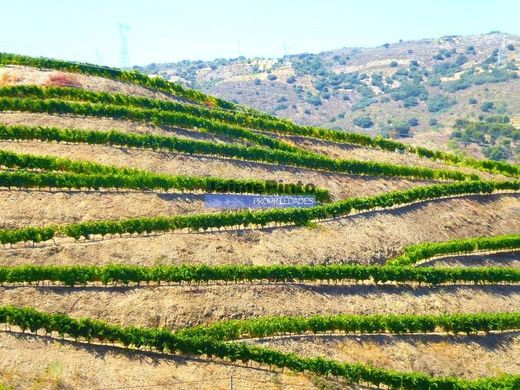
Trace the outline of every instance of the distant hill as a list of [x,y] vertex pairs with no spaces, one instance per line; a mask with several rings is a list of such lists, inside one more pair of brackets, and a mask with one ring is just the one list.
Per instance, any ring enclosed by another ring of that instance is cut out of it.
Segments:
[[[474,156],[518,162],[520,157],[519,132],[514,126],[520,124],[520,105],[518,67],[520,60],[520,37],[496,32],[471,36],[453,36],[385,44],[374,48],[346,48],[315,54],[304,53],[275,59],[253,58],[217,59],[213,61],[186,61],[164,64],[152,64],[139,69],[150,74],[156,74],[207,93],[295,120],[300,123],[383,135],[394,138],[403,138],[408,142],[442,149],[459,150]],[[477,132],[453,132],[457,118],[476,122],[497,121],[496,116],[510,120],[511,124],[504,124],[498,135],[496,129]]]

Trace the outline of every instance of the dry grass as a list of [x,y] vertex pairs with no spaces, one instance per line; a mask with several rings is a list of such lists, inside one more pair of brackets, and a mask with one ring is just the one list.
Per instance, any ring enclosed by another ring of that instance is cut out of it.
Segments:
[[82,86],[77,75],[61,72],[55,72],[49,75],[48,80],[45,85],[50,86],[67,87],[71,87],[78,88]]

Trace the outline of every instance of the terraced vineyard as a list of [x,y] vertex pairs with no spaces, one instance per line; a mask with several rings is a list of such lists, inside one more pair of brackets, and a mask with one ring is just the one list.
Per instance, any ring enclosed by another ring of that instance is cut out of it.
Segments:
[[[70,388],[289,389],[384,388],[407,389],[520,389],[520,167],[510,164],[471,159],[380,138],[299,125],[137,73],[55,60],[0,54],[0,252],[0,323],[5,324],[0,333],[0,388]],[[205,210],[202,194],[207,193],[314,194],[320,205],[311,208],[227,211]]]

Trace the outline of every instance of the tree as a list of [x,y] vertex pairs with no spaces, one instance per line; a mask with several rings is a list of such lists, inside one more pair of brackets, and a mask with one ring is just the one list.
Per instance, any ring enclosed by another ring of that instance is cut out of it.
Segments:
[[389,64],[390,67],[397,67],[398,65],[399,64],[395,61],[391,61]]
[[261,85],[261,80],[257,78],[257,79],[254,80],[255,85]]
[[271,81],[273,81],[277,80],[277,76],[273,74],[268,74],[267,79]]
[[358,117],[354,118],[353,122],[354,124],[355,125],[362,128],[371,128],[373,125],[374,124],[370,117],[366,116],[364,117]]
[[473,98],[470,98],[469,100],[469,104],[470,104],[474,105],[478,103],[477,99]]
[[429,123],[430,126],[436,126],[438,124],[438,120],[435,118],[430,118]]
[[514,51],[515,50],[515,46],[514,45],[510,43],[510,44],[507,45],[507,49],[511,51]]

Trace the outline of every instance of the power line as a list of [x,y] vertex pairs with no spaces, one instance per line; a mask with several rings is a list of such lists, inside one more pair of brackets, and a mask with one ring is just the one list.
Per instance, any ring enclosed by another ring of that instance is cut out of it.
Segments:
[[119,23],[120,43],[120,67],[122,68],[126,68],[130,66],[130,63],[128,49],[128,33],[130,29],[130,27],[121,23]]

